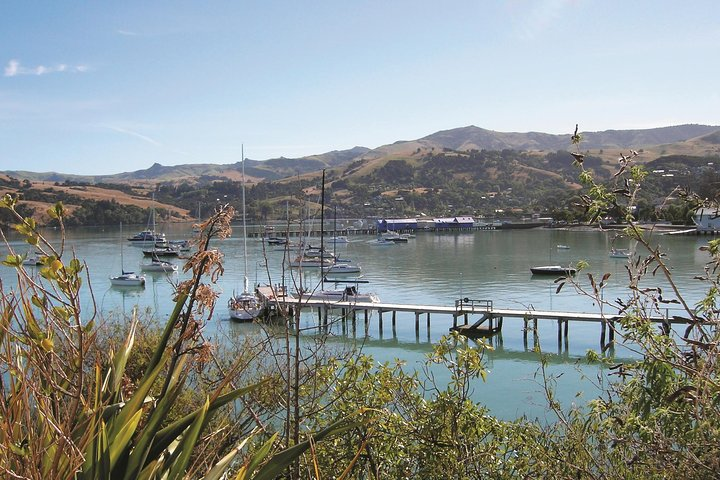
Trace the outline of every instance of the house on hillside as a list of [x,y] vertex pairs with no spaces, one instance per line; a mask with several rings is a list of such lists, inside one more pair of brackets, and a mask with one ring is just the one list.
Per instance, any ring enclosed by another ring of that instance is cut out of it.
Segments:
[[693,219],[698,232],[711,232],[720,231],[720,210],[717,208],[701,208],[696,211]]

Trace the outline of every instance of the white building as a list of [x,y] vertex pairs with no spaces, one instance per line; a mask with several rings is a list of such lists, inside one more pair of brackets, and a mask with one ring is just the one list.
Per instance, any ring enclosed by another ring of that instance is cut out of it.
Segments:
[[701,208],[696,211],[694,217],[694,221],[699,232],[720,231],[720,209],[716,208]]

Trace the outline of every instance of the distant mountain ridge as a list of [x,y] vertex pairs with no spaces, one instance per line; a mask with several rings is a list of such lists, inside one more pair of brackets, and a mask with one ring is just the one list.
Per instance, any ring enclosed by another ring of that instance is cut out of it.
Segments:
[[[407,156],[416,151],[442,150],[447,149],[459,151],[482,150],[556,151],[570,149],[570,134],[559,135],[536,132],[498,132],[474,126],[468,126],[437,132],[416,140],[400,141],[373,149],[361,147],[298,158],[279,158],[262,161],[246,160],[245,173],[251,181],[272,181],[318,171],[322,169],[348,165],[354,162]],[[166,182],[187,180],[206,181],[240,179],[241,162],[230,164],[188,164],[173,166],[164,166],[156,163],[147,169],[110,175],[76,175],[53,172],[33,172],[17,170],[3,171],[7,175],[21,180],[58,182],[71,181],[98,183]],[[720,145],[720,126],[688,124],[676,126],[631,130],[609,130],[598,132],[583,132],[582,149],[636,149],[694,141],[710,146],[705,151],[715,151],[714,145]]]

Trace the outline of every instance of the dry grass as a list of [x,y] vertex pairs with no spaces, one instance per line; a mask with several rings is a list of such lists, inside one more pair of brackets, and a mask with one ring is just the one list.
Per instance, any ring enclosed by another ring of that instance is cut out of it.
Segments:
[[[161,208],[171,212],[171,218],[180,221],[188,221],[191,217],[191,211],[155,201],[139,195],[130,195],[122,191],[90,186],[59,186],[52,182],[32,182],[34,189],[49,193],[56,192],[63,192],[81,199],[99,201],[115,201],[120,204],[127,205],[133,205],[145,209],[152,207]],[[36,219],[42,224],[47,222],[46,212],[51,205],[50,202],[27,201],[23,203],[34,210]],[[67,202],[63,203],[69,214],[82,205]],[[9,193],[13,195],[17,194],[17,190],[5,187],[0,187],[0,196]],[[138,191],[143,192],[141,187]]]

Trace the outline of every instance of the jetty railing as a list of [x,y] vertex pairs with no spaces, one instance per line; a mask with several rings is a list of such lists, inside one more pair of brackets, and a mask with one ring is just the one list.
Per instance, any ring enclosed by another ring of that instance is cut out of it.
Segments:
[[456,312],[461,313],[481,313],[488,312],[492,311],[493,307],[493,300],[484,300],[470,299],[466,296],[465,298],[459,299],[455,301],[455,306]]

